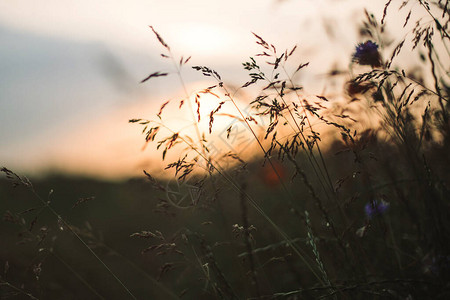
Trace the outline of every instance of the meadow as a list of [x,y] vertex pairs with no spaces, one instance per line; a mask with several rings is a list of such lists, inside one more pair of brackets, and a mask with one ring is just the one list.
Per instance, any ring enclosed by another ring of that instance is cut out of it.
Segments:
[[[448,299],[450,295],[450,175],[449,66],[448,1],[389,0],[379,18],[367,11],[359,28],[360,40],[349,55],[349,69],[324,70],[330,85],[338,83],[339,93],[309,94],[296,75],[308,72],[308,62],[295,58],[299,46],[281,50],[256,32],[252,35],[261,50],[241,65],[250,76],[240,87],[229,86],[218,70],[190,64],[190,57],[177,57],[156,27],[150,26],[149,32],[161,46],[161,59],[167,60],[168,70],[151,70],[141,84],[148,84],[160,77],[173,76],[174,84],[186,90],[185,98],[163,103],[150,119],[130,117],[130,126],[135,126],[147,147],[155,147],[166,165],[166,176],[160,177],[143,170],[141,177],[122,182],[112,182],[58,175],[30,180],[3,166],[5,178],[0,181],[2,223],[0,231],[0,299],[400,299]],[[202,73],[212,83],[192,93],[187,91],[182,75],[186,70]],[[183,111],[193,120],[190,127],[174,129],[165,123],[166,115],[173,109]],[[387,16],[397,13],[408,33],[393,39],[385,29]],[[248,89],[251,95],[244,108],[236,99],[237,92]],[[216,101],[214,108],[201,115],[206,95]],[[216,151],[219,139],[228,146],[227,151]],[[408,65],[397,64],[406,58]]]

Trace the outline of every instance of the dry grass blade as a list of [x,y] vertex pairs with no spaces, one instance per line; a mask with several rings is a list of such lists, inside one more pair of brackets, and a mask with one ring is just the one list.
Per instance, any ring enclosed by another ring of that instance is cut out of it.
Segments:
[[168,73],[155,72],[151,74],[142,80],[141,83],[143,83],[147,81],[152,78],[157,77],[163,77],[168,75]]
[[94,198],[96,197],[92,196],[90,197],[79,198],[76,202],[72,207],[72,209],[83,203],[96,199]]
[[256,34],[257,33],[252,32],[253,35],[258,39],[257,44],[261,45],[263,48],[264,46],[264,48],[269,50],[270,49],[269,45],[263,38]]
[[164,102],[161,106],[159,111],[157,115],[158,118],[161,119],[161,115],[164,109],[168,104],[170,101],[169,99],[168,101]]
[[159,34],[153,27],[154,26],[149,26],[153,32],[156,36],[159,42],[169,51],[170,51],[170,47],[167,45],[163,39]]
[[294,73],[298,72],[300,70],[305,67],[309,65],[309,62],[307,63],[300,64]]
[[407,27],[405,26],[407,25],[409,20],[411,16],[412,10],[410,10],[407,16],[403,25],[403,27]]
[[392,1],[393,0],[389,0],[385,5],[383,12],[383,15],[381,20],[381,24],[384,24],[384,21],[387,14],[387,10]]

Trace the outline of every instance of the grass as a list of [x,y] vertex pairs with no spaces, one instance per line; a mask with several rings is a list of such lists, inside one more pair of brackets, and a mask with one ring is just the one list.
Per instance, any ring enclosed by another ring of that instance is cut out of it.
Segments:
[[[169,60],[186,97],[175,104],[178,109],[185,109],[192,120],[191,131],[173,130],[164,122],[169,103],[165,101],[154,119],[130,119],[142,128],[146,143],[155,143],[165,161],[172,152],[178,157],[166,165],[173,173],[172,180],[156,178],[145,171],[141,179],[117,184],[78,180],[55,179],[34,183],[6,168],[1,169],[17,189],[1,184],[2,193],[15,200],[2,203],[5,225],[1,231],[5,247],[0,254],[5,265],[0,280],[0,296],[37,299],[69,298],[142,299],[155,298],[220,299],[447,299],[450,293],[449,204],[449,100],[448,3],[444,1],[387,1],[381,21],[367,11],[360,32],[361,42],[349,56],[351,63],[348,71],[330,72],[331,79],[347,82],[339,95],[308,95],[294,77],[297,72],[307,72],[308,63],[292,62],[298,46],[281,51],[258,34],[253,34],[262,51],[242,64],[250,79],[237,89],[230,87],[218,72],[206,66],[190,67],[211,80],[211,85],[191,94],[182,78],[191,58],[175,58],[169,45],[154,28],[149,27],[164,50],[162,57]],[[386,35],[384,22],[395,6],[405,12],[404,26],[415,24],[403,37],[393,42]],[[216,123],[219,118],[230,118],[230,126],[223,129],[228,143],[234,150],[221,153],[214,151],[214,130],[221,130]],[[236,142],[237,126],[246,130],[254,142],[250,158]],[[235,99],[239,90],[252,88],[259,91],[249,102],[250,113]],[[202,97],[205,93],[217,98],[217,107],[205,115],[201,115]],[[141,83],[169,74],[169,70],[150,73]],[[399,66],[396,61],[403,55],[410,56],[411,66]],[[414,19],[413,8],[422,10],[428,18]],[[234,115],[222,112],[226,105],[234,110]],[[206,121],[208,130],[201,129]]]

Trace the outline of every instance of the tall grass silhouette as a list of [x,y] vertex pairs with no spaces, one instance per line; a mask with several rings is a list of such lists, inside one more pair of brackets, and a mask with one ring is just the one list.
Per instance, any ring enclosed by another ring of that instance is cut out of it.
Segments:
[[[163,35],[150,25],[150,30],[162,48],[161,58],[168,61],[168,70],[154,70],[140,83],[147,84],[159,77],[175,74],[177,83],[184,93],[182,100],[164,102],[153,118],[133,118],[129,122],[140,126],[146,143],[160,151],[172,179],[159,178],[145,170],[143,176],[151,187],[153,212],[143,212],[143,221],[128,216],[126,224],[135,230],[129,233],[125,248],[141,249],[137,255],[124,256],[97,236],[90,226],[83,229],[73,225],[39,196],[28,180],[7,169],[1,169],[16,184],[28,187],[41,203],[40,207],[19,213],[6,212],[4,219],[19,226],[40,244],[50,227],[41,227],[38,233],[32,229],[43,211],[51,211],[59,230],[66,228],[113,279],[117,291],[120,286],[122,297],[145,298],[150,294],[155,298],[219,299],[447,299],[450,295],[450,246],[449,158],[449,68],[448,1],[409,0],[401,2],[391,0],[386,3],[380,20],[367,11],[359,30],[360,38],[349,55],[349,70],[328,72],[330,79],[345,82],[339,95],[317,94],[311,97],[296,77],[297,72],[308,72],[308,62],[295,60],[299,46],[281,50],[256,32],[252,34],[261,51],[242,64],[250,78],[239,87],[233,86],[215,70],[207,66],[190,66],[190,57],[176,57]],[[105,287],[92,284],[85,276],[92,276],[84,270],[80,273],[48,244],[37,251],[53,254],[90,292],[89,297],[111,298]],[[7,276],[11,267],[7,260],[0,283],[5,295],[20,296],[36,299],[47,289],[29,284],[21,286]],[[191,91],[183,78],[183,72],[199,72],[212,82],[202,89]],[[388,34],[386,25],[389,15],[395,13],[401,15],[405,35],[394,40]],[[172,128],[165,120],[175,109],[185,113],[191,122],[185,128]],[[237,94],[251,88],[259,93],[243,105]],[[84,197],[75,202],[72,207],[94,205],[95,198]],[[204,113],[205,100],[215,102],[212,110]],[[123,280],[130,273],[147,282]],[[34,264],[34,276],[39,278],[41,263]],[[401,65],[396,62],[407,56],[411,64]],[[116,266],[124,262],[131,267],[129,272]],[[228,144],[226,150],[216,147],[219,142]],[[22,218],[27,213],[35,213],[35,218]],[[152,285],[152,294],[147,291],[149,281]],[[112,269],[106,260],[117,267]]]

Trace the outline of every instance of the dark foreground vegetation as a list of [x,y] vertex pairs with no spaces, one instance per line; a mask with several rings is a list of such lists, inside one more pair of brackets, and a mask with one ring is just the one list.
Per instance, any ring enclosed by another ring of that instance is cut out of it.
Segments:
[[[146,171],[141,178],[118,184],[57,177],[32,182],[6,168],[1,169],[8,179],[0,183],[2,221],[0,257],[3,265],[0,276],[0,297],[19,299],[179,299],[450,299],[450,174],[449,69],[448,1],[388,1],[381,20],[368,12],[361,28],[361,40],[351,55],[349,71],[331,70],[330,80],[342,75],[346,84],[339,96],[307,95],[293,75],[307,71],[307,63],[290,62],[297,49],[279,50],[259,35],[253,34],[262,51],[243,64],[251,77],[241,88],[260,87],[260,93],[250,100],[253,109],[246,113],[235,103],[234,92],[214,69],[204,66],[192,66],[211,80],[211,85],[176,103],[177,108],[191,110],[194,136],[172,130],[163,122],[168,103],[164,103],[154,119],[133,119],[129,121],[140,126],[147,142],[156,144],[164,160],[174,151],[179,157],[166,163],[175,175],[171,180],[157,179]],[[230,143],[237,150],[224,153],[213,152],[210,137],[224,105],[232,105],[236,112],[227,130],[230,139],[234,126],[245,126],[253,136],[257,154],[251,159],[240,155],[239,147]],[[413,24],[405,36],[394,40],[385,37],[385,16],[399,8],[406,27]],[[198,123],[206,119],[199,114],[203,94],[218,95],[217,107],[206,115],[209,132],[201,132]],[[189,58],[177,58],[161,35],[151,27],[164,52],[163,59],[173,60],[177,74],[188,65]],[[412,65],[400,66],[395,61],[406,54]],[[143,82],[169,74],[160,70],[150,74]],[[262,136],[255,129],[260,119],[266,123]],[[426,17],[413,19],[412,9],[422,11]]]
[[[366,167],[370,172],[370,180],[358,175],[352,153],[324,153],[331,175],[346,174],[347,178],[339,183],[340,208],[331,200],[313,201],[310,188],[286,177],[290,195],[286,195],[268,167],[254,162],[234,176],[241,182],[241,193],[235,191],[220,177],[209,178],[215,184],[203,183],[201,187],[162,181],[160,189],[172,190],[172,194],[160,190],[151,182],[144,178],[115,183],[58,176],[34,181],[33,188],[62,217],[62,221],[45,207],[27,186],[20,185],[13,188],[10,181],[4,180],[0,182],[2,221],[1,231],[2,287],[0,295],[4,298],[21,299],[126,299],[131,297],[113,276],[118,277],[137,299],[160,299],[181,298],[190,299],[239,298],[301,298],[314,299],[319,297],[393,299],[446,299],[449,293],[448,280],[450,266],[447,253],[448,203],[444,184],[449,174],[434,173],[433,178],[441,178],[430,186],[428,178],[416,178],[407,167],[411,162],[399,154],[395,147],[370,140],[365,150],[375,157],[368,161]],[[247,193],[257,200],[258,206],[290,239],[288,244],[244,198],[243,193]],[[296,171],[290,165],[277,163],[277,172],[290,176]],[[184,210],[168,204],[189,194],[180,205],[187,205]],[[346,220],[340,221],[338,208],[343,210]],[[376,199],[375,207],[370,209],[368,199]],[[442,172],[449,161],[439,161]],[[100,259],[96,259],[86,247],[93,250]],[[304,171],[309,174],[314,172],[305,165]],[[429,156],[440,157],[438,152],[431,152]],[[387,209],[376,209],[383,202]],[[102,264],[107,264],[114,276]]]

